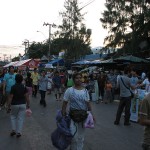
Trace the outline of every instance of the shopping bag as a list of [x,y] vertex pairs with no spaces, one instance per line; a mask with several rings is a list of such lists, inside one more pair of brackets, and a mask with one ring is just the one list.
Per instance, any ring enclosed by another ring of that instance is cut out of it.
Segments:
[[88,116],[84,124],[84,127],[87,128],[94,128],[94,123],[93,116],[89,111]]
[[27,109],[26,110],[26,116],[29,117],[31,116],[32,112],[30,108],[29,108]]

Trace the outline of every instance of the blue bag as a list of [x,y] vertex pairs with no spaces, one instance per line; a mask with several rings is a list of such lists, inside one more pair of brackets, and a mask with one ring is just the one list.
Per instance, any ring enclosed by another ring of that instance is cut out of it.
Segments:
[[65,150],[71,143],[73,136],[71,133],[69,126],[70,128],[70,122],[71,120],[69,116],[67,116],[63,117],[60,110],[59,112],[58,110],[58,113],[56,117],[57,124],[57,128],[52,132],[51,136],[51,140],[53,145],[60,150]]

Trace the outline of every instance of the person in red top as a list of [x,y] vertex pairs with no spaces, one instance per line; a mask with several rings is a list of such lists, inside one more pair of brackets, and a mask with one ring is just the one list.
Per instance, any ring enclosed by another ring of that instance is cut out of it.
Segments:
[[111,89],[112,91],[112,85],[109,80],[107,80],[105,86],[105,88],[104,101],[106,105],[108,102],[112,102],[112,94]]

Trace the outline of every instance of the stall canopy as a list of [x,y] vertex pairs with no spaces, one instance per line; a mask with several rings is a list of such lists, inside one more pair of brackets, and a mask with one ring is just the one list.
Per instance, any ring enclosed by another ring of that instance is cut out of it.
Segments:
[[86,55],[81,59],[84,60],[90,60],[90,61],[104,58],[108,55],[106,54],[89,54],[91,55]]
[[24,65],[32,59],[25,59],[27,60],[22,60],[17,62],[17,63],[12,66],[17,67]]
[[128,56],[122,56],[115,59],[114,60],[114,61],[119,62],[128,62],[141,63],[150,63],[150,61],[142,58],[137,57],[130,55]]
[[[47,63],[47,64],[44,64],[48,66],[48,63],[50,66],[53,65],[53,66],[57,66],[58,64],[59,66],[63,66],[64,65],[64,60],[60,58],[53,60]],[[50,64],[51,64],[51,65]]]
[[26,67],[33,68],[37,67],[39,63],[39,60],[29,59],[25,59],[27,60],[24,60],[12,62],[4,66],[4,68],[6,68],[12,65],[12,66],[17,67],[20,69],[24,70]]
[[80,60],[82,61],[79,61],[71,64],[76,65],[83,65],[90,64],[90,61],[84,60]]
[[9,62],[11,63],[7,64],[4,66],[2,67],[6,68],[10,66],[13,66],[19,62],[17,61],[13,62]]
[[71,64],[76,65],[91,65],[104,64],[113,64],[117,63],[115,62],[111,59],[107,60],[94,60],[92,61],[84,60],[73,63]]

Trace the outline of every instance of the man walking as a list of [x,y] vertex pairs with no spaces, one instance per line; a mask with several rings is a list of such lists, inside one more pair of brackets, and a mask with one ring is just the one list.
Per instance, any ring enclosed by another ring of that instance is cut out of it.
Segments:
[[3,95],[7,96],[6,97],[6,99],[5,106],[8,107],[8,99],[10,94],[11,88],[16,82],[15,79],[16,74],[15,76],[14,71],[14,66],[9,66],[9,72],[4,75],[3,82]]
[[33,92],[32,94],[35,98],[37,94],[38,84],[38,80],[39,76],[37,70],[37,68],[34,68],[34,72],[32,73],[31,77],[33,80]]
[[121,116],[122,113],[124,108],[125,108],[125,116],[124,125],[129,126],[130,124],[129,119],[130,121],[130,113],[131,101],[131,97],[130,86],[131,88],[130,82],[130,78],[128,77],[129,69],[127,68],[124,69],[124,74],[122,75],[118,78],[117,87],[121,88],[120,89],[120,101],[117,112],[116,119],[114,123],[115,125],[119,125]]

